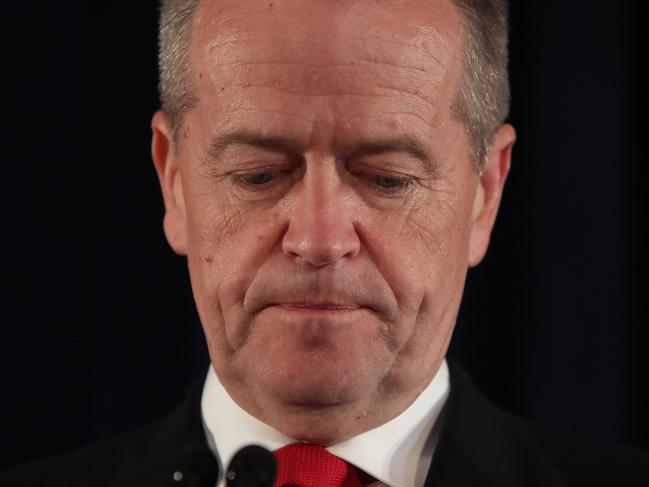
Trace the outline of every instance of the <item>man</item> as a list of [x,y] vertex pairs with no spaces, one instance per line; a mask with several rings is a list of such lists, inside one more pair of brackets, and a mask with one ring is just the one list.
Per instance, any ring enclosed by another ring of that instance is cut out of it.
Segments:
[[[467,270],[485,255],[510,164],[515,132],[505,121],[508,107],[506,6],[504,1],[436,0],[371,0],[343,1],[169,0],[162,3],[160,47],[162,109],[153,118],[152,152],[165,203],[164,229],[171,248],[188,259],[192,288],[213,363],[202,389],[196,389],[176,414],[139,432],[16,472],[10,480],[19,485],[224,485],[226,468],[237,450],[252,441],[276,452],[280,485],[634,485],[646,485],[648,460],[644,453],[609,449],[525,424],[490,405],[445,356],[457,316]],[[338,483],[320,483],[325,475],[339,476]]]

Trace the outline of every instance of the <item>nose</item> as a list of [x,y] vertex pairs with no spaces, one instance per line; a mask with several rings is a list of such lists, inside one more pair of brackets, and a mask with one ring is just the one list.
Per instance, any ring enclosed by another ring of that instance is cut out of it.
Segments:
[[354,224],[353,205],[345,198],[340,180],[334,169],[306,171],[302,185],[296,193],[296,202],[287,230],[283,237],[282,246],[284,253],[292,259],[305,262],[315,267],[323,267],[345,259],[351,259],[358,255],[360,248],[360,240]]

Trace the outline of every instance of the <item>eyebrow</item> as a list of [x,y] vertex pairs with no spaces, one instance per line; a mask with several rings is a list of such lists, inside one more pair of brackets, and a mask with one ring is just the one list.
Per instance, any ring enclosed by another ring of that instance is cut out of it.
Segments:
[[[352,157],[375,154],[396,153],[406,153],[420,162],[427,173],[433,177],[439,174],[439,166],[422,143],[418,138],[409,136],[394,136],[396,137],[378,138],[364,141],[354,144],[350,152]],[[208,149],[209,156],[215,161],[222,153],[233,146],[241,145],[292,153],[301,153],[300,144],[289,138],[280,136],[268,136],[255,131],[240,130],[217,136],[211,142]]]
[[397,153],[405,153],[418,160],[429,175],[434,176],[438,175],[439,171],[439,166],[429,153],[422,142],[418,138],[407,136],[397,136],[395,137],[382,138],[361,142],[355,145],[352,153],[355,157],[372,154]]
[[233,146],[242,145],[266,149],[276,150],[286,152],[296,153],[300,152],[298,144],[288,138],[277,136],[269,136],[253,131],[240,130],[231,133],[220,135],[214,138],[209,145],[208,152],[211,158],[216,159],[226,150]]

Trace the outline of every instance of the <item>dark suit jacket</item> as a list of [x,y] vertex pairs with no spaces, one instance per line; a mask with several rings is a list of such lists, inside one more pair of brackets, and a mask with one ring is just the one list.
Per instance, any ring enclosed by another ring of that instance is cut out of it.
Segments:
[[[605,446],[593,441],[532,425],[497,408],[481,394],[457,364],[450,361],[451,392],[443,413],[443,431],[425,485],[431,487],[495,487],[626,486],[649,487],[649,453],[629,448]],[[142,429],[93,446],[26,465],[0,476],[0,487],[20,486],[154,487],[214,487],[216,476],[216,464],[206,444],[200,414],[201,383],[197,383],[179,408],[167,417]],[[184,473],[181,481],[174,480],[173,476],[176,471]]]

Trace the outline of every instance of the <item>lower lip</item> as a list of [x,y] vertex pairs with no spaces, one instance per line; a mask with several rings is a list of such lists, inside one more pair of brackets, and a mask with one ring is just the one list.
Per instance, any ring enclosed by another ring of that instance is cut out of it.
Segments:
[[299,305],[282,304],[276,306],[283,310],[301,313],[341,313],[357,311],[364,309],[362,307],[354,306],[342,306],[320,307],[301,306]]

